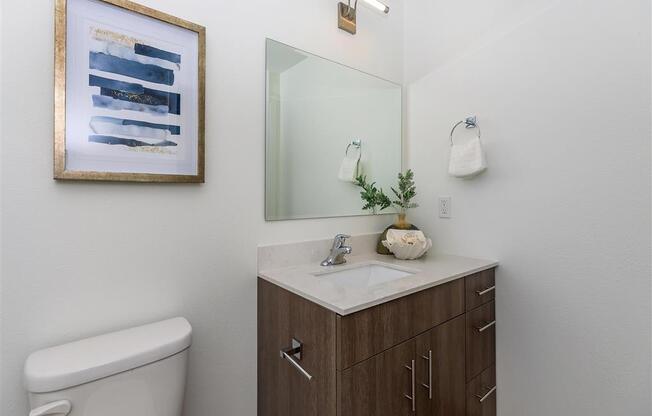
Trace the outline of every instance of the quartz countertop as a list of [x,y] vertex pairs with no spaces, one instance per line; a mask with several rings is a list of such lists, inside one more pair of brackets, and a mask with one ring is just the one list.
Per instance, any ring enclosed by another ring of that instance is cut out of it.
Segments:
[[[347,315],[371,307],[478,272],[496,267],[499,263],[494,261],[434,253],[430,253],[418,260],[399,260],[392,256],[367,253],[347,256],[347,263],[335,266],[323,267],[317,262],[279,267],[264,268],[257,273],[259,277],[320,305],[340,315]],[[350,287],[336,284],[329,280],[326,273],[351,268],[370,263],[385,263],[415,274],[395,280],[366,287]]]

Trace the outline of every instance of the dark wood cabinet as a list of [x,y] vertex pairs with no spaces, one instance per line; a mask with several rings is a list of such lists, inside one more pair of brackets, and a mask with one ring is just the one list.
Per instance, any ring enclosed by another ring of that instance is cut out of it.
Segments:
[[[393,416],[423,415],[430,416],[495,416],[495,311],[494,290],[477,295],[495,284],[493,269],[465,277],[348,315],[341,316],[269,282],[259,278],[258,292],[258,416]],[[301,343],[301,356],[296,356],[294,363],[279,353],[292,347],[293,339]],[[469,301],[476,307],[469,308]]]

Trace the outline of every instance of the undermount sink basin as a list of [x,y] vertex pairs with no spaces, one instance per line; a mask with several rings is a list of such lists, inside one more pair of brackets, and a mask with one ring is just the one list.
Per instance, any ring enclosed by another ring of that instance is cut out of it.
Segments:
[[[338,286],[349,288],[365,288],[396,280],[418,273],[418,270],[411,269],[379,262],[368,262],[349,266],[334,266],[337,270],[329,270],[313,274],[317,276],[321,277]],[[336,268],[343,267],[340,269]]]

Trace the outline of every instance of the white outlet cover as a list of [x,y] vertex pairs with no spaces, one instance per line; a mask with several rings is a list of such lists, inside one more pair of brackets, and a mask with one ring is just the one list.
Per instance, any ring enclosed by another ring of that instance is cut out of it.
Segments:
[[443,196],[439,198],[439,217],[442,218],[451,218],[452,214],[451,196]]

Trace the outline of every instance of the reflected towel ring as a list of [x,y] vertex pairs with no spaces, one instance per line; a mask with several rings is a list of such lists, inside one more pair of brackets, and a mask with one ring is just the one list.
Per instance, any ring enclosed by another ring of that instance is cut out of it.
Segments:
[[347,145],[345,152],[345,156],[348,156],[348,152],[351,146],[356,147],[359,151],[361,157],[361,140],[359,139],[354,139],[352,142]]
[[452,147],[454,145],[453,136],[454,132],[458,126],[462,125],[460,124],[465,124],[465,128],[468,129],[478,128],[478,137],[480,140],[481,136],[481,130],[477,123],[477,119],[476,116],[471,116],[469,117],[468,117],[464,120],[457,122],[453,127],[450,133],[450,142]]

